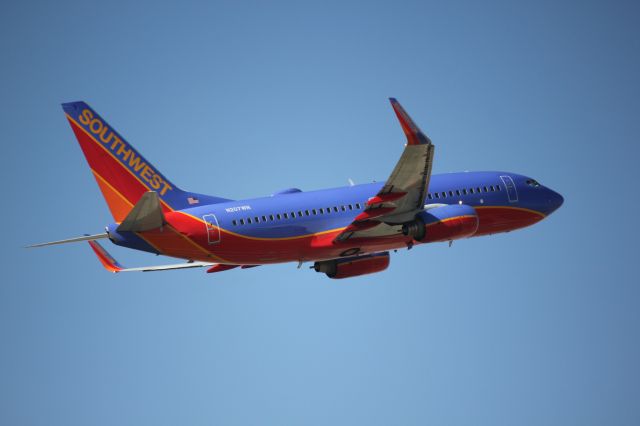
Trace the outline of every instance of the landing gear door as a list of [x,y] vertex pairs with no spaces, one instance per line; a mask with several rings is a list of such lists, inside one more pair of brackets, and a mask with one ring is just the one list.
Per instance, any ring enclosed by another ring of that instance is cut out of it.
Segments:
[[518,202],[518,196],[516,187],[513,180],[511,176],[500,176],[500,177],[504,184],[507,192],[509,202],[514,203]]
[[206,226],[208,238],[208,244],[215,244],[220,242],[220,238],[221,236],[218,222],[216,216],[213,214],[209,214],[202,216]]

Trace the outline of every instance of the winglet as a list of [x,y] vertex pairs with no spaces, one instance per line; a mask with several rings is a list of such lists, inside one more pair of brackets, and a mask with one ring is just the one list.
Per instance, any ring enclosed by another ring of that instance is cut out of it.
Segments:
[[119,272],[125,268],[116,261],[100,244],[95,241],[89,241],[88,243],[96,254],[99,260],[103,264],[104,268],[111,272],[115,273]]
[[406,136],[408,145],[414,145],[431,144],[431,140],[427,137],[413,121],[400,104],[395,98],[389,98],[390,102]]

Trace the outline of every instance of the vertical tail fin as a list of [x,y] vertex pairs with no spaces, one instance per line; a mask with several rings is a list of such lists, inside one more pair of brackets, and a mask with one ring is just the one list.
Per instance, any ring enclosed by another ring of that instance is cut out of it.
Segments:
[[163,211],[188,208],[194,203],[209,204],[226,200],[182,191],[149,162],[87,104],[81,101],[61,104],[104,197],[115,220],[121,222],[146,191],[155,191],[159,195]]

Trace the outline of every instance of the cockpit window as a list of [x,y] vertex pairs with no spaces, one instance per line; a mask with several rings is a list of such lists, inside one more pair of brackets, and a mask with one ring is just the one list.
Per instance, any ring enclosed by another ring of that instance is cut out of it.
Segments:
[[540,185],[536,180],[532,179],[528,179],[527,181],[526,179],[526,184],[532,187],[539,187]]

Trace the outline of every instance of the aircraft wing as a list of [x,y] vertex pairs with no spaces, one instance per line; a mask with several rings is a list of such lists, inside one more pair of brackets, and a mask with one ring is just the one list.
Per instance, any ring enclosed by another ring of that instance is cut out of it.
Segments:
[[218,264],[203,262],[190,262],[178,264],[150,266],[144,267],[127,268],[122,265],[107,252],[100,244],[95,241],[88,241],[91,247],[106,270],[114,273],[125,272],[143,272],[156,271],[202,267],[208,266],[209,267],[214,267]]
[[397,225],[413,220],[416,214],[423,210],[424,200],[427,193],[432,167],[434,151],[434,146],[431,141],[417,126],[395,98],[389,99],[407,138],[407,143],[401,156],[390,176],[377,195],[367,201],[365,209],[343,232],[336,237],[335,242],[341,242],[356,237],[379,237],[397,234],[400,230]]

